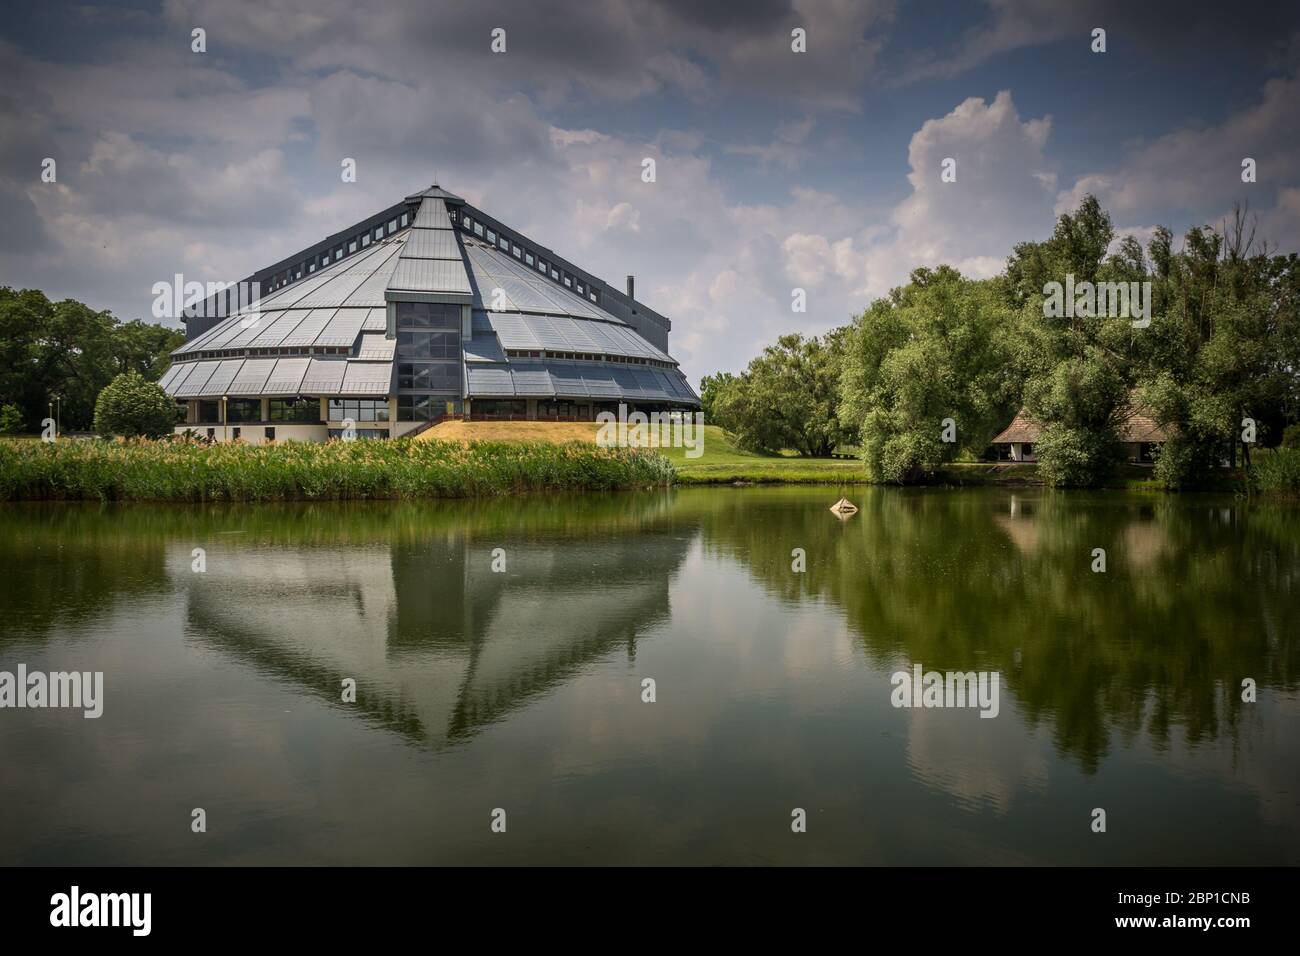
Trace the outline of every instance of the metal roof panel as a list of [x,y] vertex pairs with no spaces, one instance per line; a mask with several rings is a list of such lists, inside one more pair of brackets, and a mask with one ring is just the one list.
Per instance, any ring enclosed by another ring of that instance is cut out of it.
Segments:
[[404,258],[399,260],[386,288],[399,291],[454,293],[468,295],[472,292],[463,264],[459,260],[423,259],[412,259]]
[[370,362],[348,361],[342,383],[339,390],[341,394],[376,394],[387,395],[390,390],[393,367],[392,362]]
[[402,258],[419,258],[444,259],[461,261],[461,254],[452,229],[430,229],[417,227],[410,230],[405,242],[402,254]]
[[338,394],[348,362],[343,359],[319,359],[313,357],[300,386],[302,393],[314,395],[325,395]]
[[298,346],[303,347],[311,345],[328,324],[330,320],[338,310],[332,307],[311,310],[299,323],[279,344],[286,347]]
[[261,394],[269,376],[276,365],[277,359],[272,358],[245,359],[242,367],[226,390],[227,394],[238,395],[257,395]]
[[386,334],[373,332],[364,332],[361,337],[361,342],[358,352],[357,358],[364,360],[391,360],[395,353],[396,340],[387,338]]
[[462,342],[465,362],[505,362],[506,358],[497,335],[490,333],[475,335],[468,341]]
[[300,393],[301,383],[310,365],[310,358],[281,358],[277,360],[275,367],[268,378],[265,387],[265,394],[274,395],[296,395]]
[[502,365],[472,364],[466,366],[467,393],[471,397],[494,396],[514,396],[516,393],[510,369]]
[[176,390],[175,396],[184,398],[200,396],[204,386],[211,378],[221,364],[219,360],[212,360],[194,363],[191,372]]
[[312,344],[316,346],[353,346],[360,334],[369,310],[362,308],[340,308],[329,320],[327,324],[316,337]]
[[428,197],[422,200],[413,222],[414,227],[439,228],[450,228],[451,226],[445,203],[441,198]]

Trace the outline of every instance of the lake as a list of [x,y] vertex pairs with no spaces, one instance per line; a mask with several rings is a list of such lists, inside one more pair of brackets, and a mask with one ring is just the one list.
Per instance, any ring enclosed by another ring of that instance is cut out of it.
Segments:
[[[87,720],[79,709],[0,709],[0,864],[475,864],[479,863],[778,864],[1297,864],[1300,854],[1300,507],[1225,497],[994,490],[853,489],[860,513],[843,521],[827,510],[841,492],[817,488],[700,489],[481,501],[223,506],[0,505],[0,556],[4,569],[0,670],[103,672],[102,717]],[[998,708],[897,706],[896,687],[916,668],[997,676]],[[207,832],[192,832],[194,809],[203,809]]]

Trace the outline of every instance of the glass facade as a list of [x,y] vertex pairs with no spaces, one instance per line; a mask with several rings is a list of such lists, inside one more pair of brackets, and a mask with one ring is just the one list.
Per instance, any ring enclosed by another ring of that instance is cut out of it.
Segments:
[[230,399],[227,403],[227,422],[255,422],[261,420],[261,399]]
[[461,415],[463,408],[460,398],[432,395],[403,395],[398,397],[398,418],[402,421],[436,421],[446,416]]
[[395,304],[397,326],[400,330],[405,328],[420,329],[447,329],[459,331],[461,324],[461,307],[456,304],[399,302]]
[[269,420],[275,422],[312,424],[320,422],[320,404],[318,399],[298,398],[289,399],[270,399],[269,404]]
[[387,422],[389,418],[389,405],[387,400],[353,399],[329,399],[329,422],[351,419],[355,422]]
[[426,331],[399,329],[397,341],[397,354],[404,357],[439,358],[459,359],[460,355],[460,331]]
[[539,400],[537,404],[537,418],[542,419],[551,419],[580,421],[593,420],[590,403],[584,402],[575,402],[567,400]]
[[398,386],[400,390],[454,392],[458,397],[461,390],[461,370],[459,362],[425,363],[400,362],[398,366]]
[[493,419],[522,419],[526,417],[527,405],[526,400],[489,400],[477,399],[473,402],[471,412],[472,418],[476,420]]
[[399,302],[394,305],[397,331],[395,356],[397,361],[398,419],[402,421],[436,421],[447,415],[459,415],[462,410],[462,308],[459,304]]

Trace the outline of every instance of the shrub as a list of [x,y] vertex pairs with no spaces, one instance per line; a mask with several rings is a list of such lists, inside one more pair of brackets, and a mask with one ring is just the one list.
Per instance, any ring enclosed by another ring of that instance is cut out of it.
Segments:
[[1271,450],[1261,450],[1255,458],[1248,476],[1251,490],[1258,493],[1291,496],[1300,495],[1300,448],[1290,448],[1285,447]]
[[1118,458],[1118,450],[1112,437],[1106,433],[1083,428],[1073,428],[1055,423],[1044,426],[1040,436],[1034,447],[1038,460],[1038,474],[1047,485],[1054,487],[1095,487],[1104,483],[1111,473]]
[[1190,440],[1182,434],[1176,434],[1155,452],[1154,476],[1163,487],[1172,490],[1185,490],[1206,486],[1217,474],[1218,456],[1214,455],[1209,443]]
[[137,372],[133,370],[119,375],[102,390],[97,398],[94,419],[95,430],[101,434],[157,437],[170,432],[178,419],[177,404],[155,383],[147,380]]
[[23,418],[21,410],[17,405],[11,403],[0,406],[0,434],[7,435],[14,435],[20,433],[23,427]]

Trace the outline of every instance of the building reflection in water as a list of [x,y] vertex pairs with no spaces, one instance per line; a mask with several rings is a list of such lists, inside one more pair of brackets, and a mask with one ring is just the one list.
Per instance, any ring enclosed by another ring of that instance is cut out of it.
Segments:
[[[207,551],[207,573],[192,575],[190,550],[177,542],[168,546],[167,570],[185,588],[190,635],[267,673],[292,682],[426,746],[444,748],[557,686],[586,666],[617,652],[634,655],[637,641],[669,618],[669,587],[699,530],[671,526],[665,502],[632,515],[615,527],[545,527],[529,532],[483,533],[471,521],[435,528],[426,538],[304,548],[244,546],[234,537]],[[347,677],[357,680],[357,702],[342,704],[341,682]],[[505,572],[493,572],[493,549],[504,549]]]

